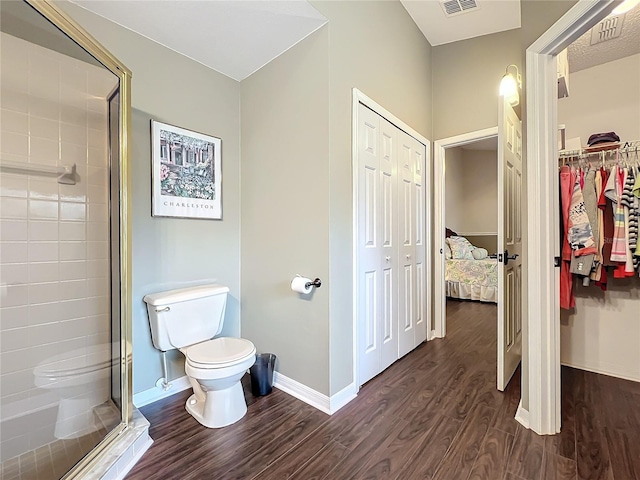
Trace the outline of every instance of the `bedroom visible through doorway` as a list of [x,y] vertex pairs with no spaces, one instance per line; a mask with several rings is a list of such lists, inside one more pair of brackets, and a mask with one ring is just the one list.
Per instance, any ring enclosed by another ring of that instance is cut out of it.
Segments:
[[[497,254],[497,220],[498,216],[497,195],[497,158],[498,128],[492,128],[436,141],[434,145],[434,241],[436,256],[434,260],[434,337],[439,338],[446,336],[446,303],[448,299],[493,303],[497,302],[497,291],[495,269],[495,258]],[[477,258],[487,256],[476,261],[473,255],[475,249]]]
[[[504,117],[501,126],[446,139],[435,142],[435,182],[434,241],[437,255],[434,267],[434,337],[446,336],[448,309],[454,308],[457,315],[468,313],[469,320],[473,319],[473,304],[495,305],[498,341],[496,377],[498,389],[503,390],[520,360],[520,302],[519,287],[521,274],[519,257],[506,252],[519,237],[521,177],[520,155],[521,151],[519,119],[511,114],[512,109],[502,108],[501,113]],[[469,328],[473,328],[473,322],[469,321]],[[499,128],[505,130],[499,136]]]
[[[497,164],[497,135],[445,149],[443,180],[444,196],[443,210],[445,227],[443,248],[444,264],[444,276],[436,278],[436,282],[442,283],[444,296],[443,310],[445,323],[447,316],[451,318],[449,310],[455,311],[457,316],[474,317],[474,303],[496,305],[498,298],[497,258],[498,250],[497,232],[498,227]],[[494,317],[498,314],[494,309],[483,309]],[[467,328],[474,329],[474,323],[470,321]]]

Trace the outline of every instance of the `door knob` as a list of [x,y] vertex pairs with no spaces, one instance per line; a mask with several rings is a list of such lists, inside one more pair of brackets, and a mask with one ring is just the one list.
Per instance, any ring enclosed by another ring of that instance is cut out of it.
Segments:
[[406,254],[406,258],[408,261],[411,257],[411,255],[410,254]]
[[391,258],[390,256],[386,256],[385,258],[386,262],[388,262],[392,259]]
[[503,261],[506,267],[507,263],[508,265],[509,260],[516,260],[519,255],[517,254],[509,255],[508,249],[504,251]]

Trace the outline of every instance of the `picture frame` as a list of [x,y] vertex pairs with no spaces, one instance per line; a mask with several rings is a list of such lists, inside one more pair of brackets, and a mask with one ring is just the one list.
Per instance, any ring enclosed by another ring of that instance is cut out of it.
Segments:
[[151,119],[152,157],[152,216],[206,219],[222,219],[221,186],[222,182],[221,159],[221,139],[219,138],[157,121]]

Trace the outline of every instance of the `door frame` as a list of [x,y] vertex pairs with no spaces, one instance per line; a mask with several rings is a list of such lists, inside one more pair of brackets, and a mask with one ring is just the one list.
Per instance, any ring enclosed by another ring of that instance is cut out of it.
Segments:
[[580,0],[526,50],[526,95],[527,115],[526,119],[527,233],[528,240],[526,262],[538,268],[527,268],[526,278],[528,294],[526,316],[527,335],[522,339],[528,342],[527,354],[528,375],[523,375],[523,396],[516,418],[525,426],[540,434],[554,434],[560,432],[561,422],[559,283],[559,274],[553,263],[554,257],[559,255],[559,244],[556,230],[558,223],[558,184],[556,159],[558,155],[557,138],[557,75],[556,56],[565,48],[607,15],[621,1],[615,0]]
[[445,205],[446,201],[445,170],[446,150],[448,149],[462,146],[498,136],[498,127],[496,126],[434,141],[434,181],[433,185],[434,195],[434,232],[433,236],[434,244],[433,254],[434,258],[433,269],[434,269],[433,278],[434,312],[435,326],[432,338],[443,338],[446,334],[446,294],[444,286],[445,278],[445,255],[444,257],[446,218]]
[[431,340],[431,277],[428,273],[431,269],[431,237],[427,227],[430,223],[431,217],[431,196],[428,188],[431,184],[430,151],[430,141],[357,88],[352,88],[352,218],[352,252],[353,258],[352,267],[352,323],[353,375],[357,393],[360,388],[358,365],[358,347],[357,297],[358,293],[357,288],[358,257],[357,232],[358,166],[358,147],[357,140],[359,116],[358,107],[361,103],[423,144],[426,152],[423,182],[424,187],[424,196],[425,226],[423,234],[424,242],[425,282],[425,320],[427,324],[427,341]]

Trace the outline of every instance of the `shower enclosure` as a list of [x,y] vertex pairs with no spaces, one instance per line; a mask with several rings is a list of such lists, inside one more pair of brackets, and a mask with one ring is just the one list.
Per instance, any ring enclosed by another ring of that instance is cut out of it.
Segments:
[[127,232],[126,175],[130,72],[47,0],[0,1],[0,432],[0,478],[39,479],[79,478],[102,470],[132,424],[129,261]]

